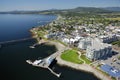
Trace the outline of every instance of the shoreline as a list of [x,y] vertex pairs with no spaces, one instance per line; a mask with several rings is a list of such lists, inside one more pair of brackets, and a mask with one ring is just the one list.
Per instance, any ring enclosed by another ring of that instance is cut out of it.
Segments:
[[[65,61],[60,58],[61,54],[55,59],[57,60],[57,64],[61,66],[65,66],[79,71],[82,71],[93,74],[95,76],[101,80],[113,80],[111,78],[105,75],[93,67],[87,64],[78,64],[66,61]],[[99,76],[98,77],[98,75],[99,75]]]
[[[110,76],[108,76],[104,75],[104,74],[93,67],[87,64],[77,64],[70,62],[62,60],[60,57],[62,53],[61,53],[56,57],[57,63],[58,65],[62,66],[66,66],[71,68],[74,69],[81,71],[87,72],[92,74],[98,78],[102,80],[112,80]],[[48,41],[44,40],[48,43],[45,44],[50,45],[55,45],[55,46],[57,50],[57,51],[62,50],[62,51],[65,50],[66,47],[62,44],[58,42],[47,40]],[[40,40],[38,38],[37,33],[33,32],[39,28],[40,27],[38,27],[30,29],[30,32],[33,34],[32,37],[36,38],[36,39],[39,44]],[[57,18],[48,24],[52,25],[52,22],[59,19],[59,17],[61,16],[57,15]]]

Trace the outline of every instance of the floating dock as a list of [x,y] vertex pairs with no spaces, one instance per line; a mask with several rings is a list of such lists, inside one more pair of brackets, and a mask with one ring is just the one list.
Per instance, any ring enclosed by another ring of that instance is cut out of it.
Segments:
[[[50,42],[55,45],[58,50],[58,51],[45,58],[38,60],[33,61],[29,60],[26,60],[26,62],[33,65],[34,66],[48,69],[51,73],[58,77],[60,77],[61,73],[59,73],[59,74],[55,72],[49,67],[56,58],[58,56],[63,52],[68,49],[69,49],[69,47],[65,47],[62,45],[55,42]],[[49,42],[47,41],[41,40],[40,39],[39,44]],[[36,44],[33,44],[31,47],[31,48],[35,48]],[[38,44],[38,43],[37,42],[37,44]]]
[[46,63],[42,60],[35,60],[33,63],[31,60],[27,60],[25,61],[29,64],[32,64],[34,66],[44,68],[48,69],[51,73],[58,77],[60,77],[61,73],[58,74],[54,72],[51,68],[50,69],[48,65],[46,65]]

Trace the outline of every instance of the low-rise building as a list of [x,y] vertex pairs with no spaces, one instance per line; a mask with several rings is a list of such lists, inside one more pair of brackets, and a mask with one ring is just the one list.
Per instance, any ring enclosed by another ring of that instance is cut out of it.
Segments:
[[99,37],[103,43],[110,43],[114,41],[117,41],[118,40],[118,36],[117,38],[116,34],[110,34],[105,36],[103,35]]
[[62,38],[62,42],[67,43],[65,44],[69,44],[70,43],[70,39],[68,38]]

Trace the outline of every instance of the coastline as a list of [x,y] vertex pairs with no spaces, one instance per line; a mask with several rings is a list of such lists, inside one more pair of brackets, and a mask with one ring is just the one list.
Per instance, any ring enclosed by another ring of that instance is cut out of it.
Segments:
[[[39,44],[39,40],[40,41],[38,37],[37,32],[34,32],[39,29],[39,27],[43,27],[42,26],[38,26],[38,27],[34,27],[28,31],[31,33],[31,37],[36,39]],[[48,25],[54,25],[51,23],[54,23],[52,22],[60,19],[58,18],[62,17],[60,15],[56,15],[57,18],[46,25],[50,24]],[[44,26],[46,26],[45,24]]]
[[[51,45],[55,45],[58,51],[62,51],[61,52],[56,58],[57,62],[58,65],[62,66],[66,66],[80,71],[84,71],[90,73],[91,73],[98,78],[102,80],[113,80],[109,77],[111,76],[108,76],[104,75],[104,74],[93,67],[87,64],[77,64],[70,62],[62,60],[60,56],[61,56],[62,52],[63,51],[69,48],[66,47],[62,44],[58,42],[47,40],[47,41],[43,39],[43,40],[47,42],[44,44]],[[37,28],[30,29],[31,34],[32,32],[32,37],[36,38],[36,39],[39,44],[40,41],[36,32],[34,31],[36,30],[40,27],[35,27]],[[50,23],[48,24],[52,25],[52,22],[59,19],[60,17],[58,14],[57,18]]]
[[[65,61],[60,58],[61,54],[55,59],[57,60],[57,64],[61,66],[66,66],[71,68],[74,69],[81,71],[85,71],[86,72],[91,73],[98,78],[102,80],[113,80],[111,78],[105,75],[93,67],[87,64],[76,64],[71,62]],[[99,75],[99,76],[98,77],[98,75]]]

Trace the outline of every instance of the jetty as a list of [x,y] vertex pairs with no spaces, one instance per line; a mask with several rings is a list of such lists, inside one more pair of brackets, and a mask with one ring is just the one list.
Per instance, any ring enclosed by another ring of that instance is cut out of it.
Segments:
[[36,60],[33,62],[30,60],[26,60],[26,62],[33,65],[34,66],[44,68],[48,69],[51,73],[58,77],[60,77],[61,73],[59,73],[59,74],[53,71],[44,61],[40,60]]
[[43,68],[47,69],[53,74],[58,77],[60,77],[61,73],[59,73],[59,74],[53,71],[49,66],[52,62],[50,63],[45,61],[47,60],[43,59],[41,60],[36,60],[32,62],[31,60],[26,60],[26,62],[33,65],[34,66]]
[[53,74],[58,77],[60,77],[61,73],[59,73],[59,74],[55,72],[49,67],[51,64],[56,58],[58,56],[63,52],[69,48],[65,48],[62,44],[55,42],[48,42],[55,45],[58,50],[58,51],[45,58],[33,61],[30,60],[26,60],[27,63],[32,65],[33,66],[39,67],[47,69]]
[[14,40],[6,41],[0,42],[0,46],[2,44],[6,44],[11,43],[20,42],[30,40],[34,38],[29,37],[31,38],[26,38]]
[[51,55],[45,58],[38,60],[33,61],[33,62],[30,60],[26,60],[26,62],[33,65],[34,66],[48,69],[51,73],[58,77],[60,77],[61,73],[59,73],[59,74],[55,72],[49,67],[50,65],[53,61],[58,55],[60,52],[59,51],[55,53],[54,53]]

